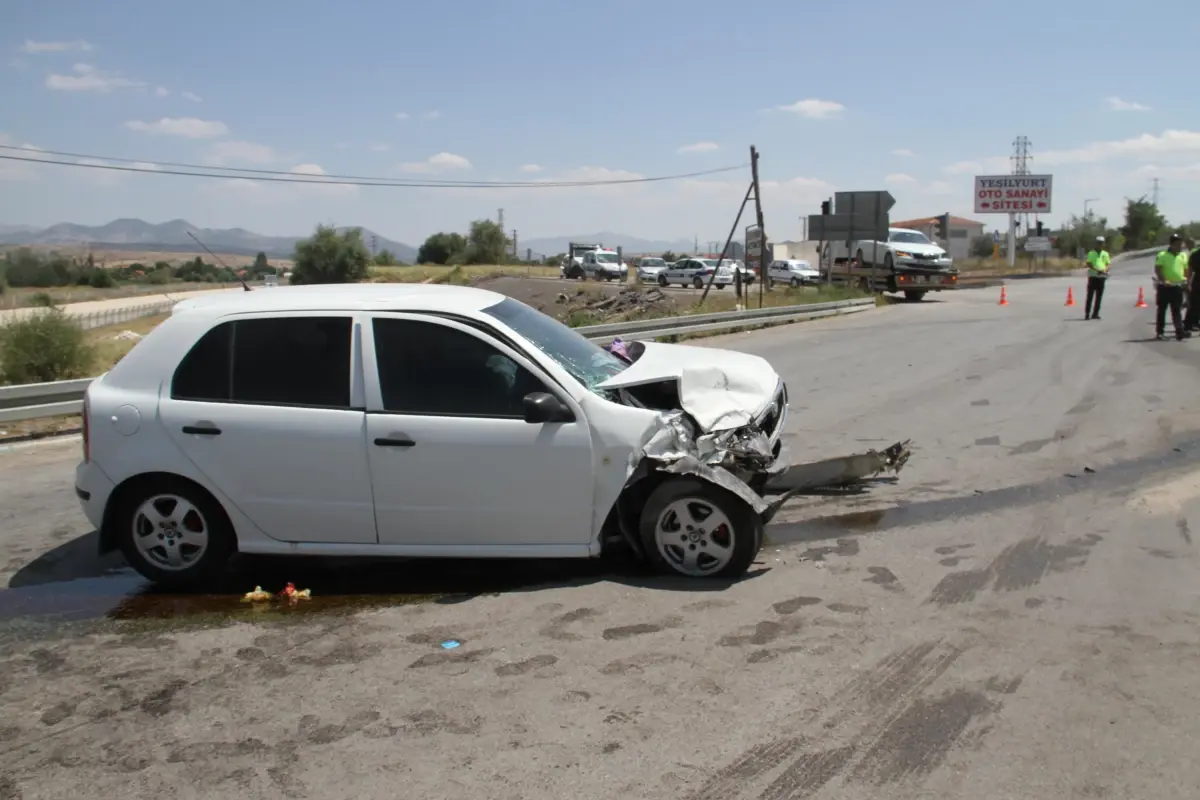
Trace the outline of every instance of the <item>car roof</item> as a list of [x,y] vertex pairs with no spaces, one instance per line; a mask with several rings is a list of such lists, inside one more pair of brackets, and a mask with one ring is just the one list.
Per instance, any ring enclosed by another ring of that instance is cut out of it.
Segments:
[[213,314],[322,310],[329,311],[397,310],[432,311],[459,313],[479,312],[506,299],[505,295],[487,290],[469,287],[432,284],[402,283],[362,283],[283,286],[267,291],[232,290],[185,298],[174,306],[172,314],[188,313]]

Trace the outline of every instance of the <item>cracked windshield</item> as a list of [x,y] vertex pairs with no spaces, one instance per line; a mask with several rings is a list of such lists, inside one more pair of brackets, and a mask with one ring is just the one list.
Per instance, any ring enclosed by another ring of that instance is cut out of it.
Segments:
[[880,800],[1200,799],[1200,603],[1200,107],[1195,104],[1197,0],[1143,4],[815,3],[535,2],[5,0],[0,14],[0,799],[313,800]]

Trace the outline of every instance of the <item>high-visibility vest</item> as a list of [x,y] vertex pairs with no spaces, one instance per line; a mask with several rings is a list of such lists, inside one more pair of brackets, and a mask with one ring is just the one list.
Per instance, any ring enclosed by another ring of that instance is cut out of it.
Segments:
[[1188,256],[1185,252],[1172,253],[1168,250],[1160,251],[1156,258],[1155,267],[1161,269],[1163,280],[1169,284],[1182,284],[1185,280],[1188,260]]
[[1105,250],[1098,251],[1093,250],[1088,252],[1087,257],[1087,262],[1089,266],[1089,277],[1099,277],[1107,275],[1111,257],[1109,253]]

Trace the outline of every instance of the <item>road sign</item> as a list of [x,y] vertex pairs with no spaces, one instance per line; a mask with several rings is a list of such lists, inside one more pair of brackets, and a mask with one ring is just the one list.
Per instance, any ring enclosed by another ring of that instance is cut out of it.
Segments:
[[880,217],[859,213],[852,215],[845,212],[828,215],[808,215],[808,241],[844,241],[849,239],[887,241],[889,224],[886,214]]
[[1052,212],[1052,175],[996,175],[994,176],[976,176],[974,193],[975,201],[974,213],[1034,213],[1043,214]]
[[1028,252],[1045,252],[1052,250],[1052,243],[1049,237],[1028,237],[1023,248]]
[[895,204],[895,200],[887,190],[879,191],[836,192],[834,198],[834,214],[849,214],[864,215],[872,218],[878,215],[886,216]]
[[759,262],[760,256],[760,243],[762,243],[762,230],[756,225],[750,225],[745,230],[745,263],[748,268],[757,270],[761,266]]

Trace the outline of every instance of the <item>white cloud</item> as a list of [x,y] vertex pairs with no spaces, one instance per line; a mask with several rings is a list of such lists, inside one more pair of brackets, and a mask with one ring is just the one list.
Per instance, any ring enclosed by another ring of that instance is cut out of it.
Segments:
[[402,121],[410,119],[410,115],[406,112],[396,112],[394,115],[396,119]]
[[538,173],[543,171],[543,167],[539,165],[535,164],[524,164],[518,169],[524,173]]
[[434,110],[425,112],[421,115],[423,120],[430,121],[438,120],[441,116],[441,112]]
[[1036,163],[1050,165],[1095,163],[1124,158],[1157,158],[1175,156],[1184,156],[1200,154],[1200,131],[1166,130],[1160,135],[1146,134],[1122,140],[1096,142],[1074,149],[1034,153]]
[[1116,96],[1111,96],[1104,99],[1110,108],[1115,111],[1146,111],[1151,110],[1147,106],[1134,102],[1124,100]]
[[170,90],[162,86],[158,86],[155,90],[155,95],[159,97],[165,97],[170,94]]
[[915,152],[909,149],[905,148],[898,148],[900,149],[893,150],[892,154],[899,157],[911,158],[916,156]]
[[927,187],[927,193],[935,195],[944,195],[953,194],[955,190],[948,182],[942,181],[932,181]]
[[1152,165],[1144,165],[1134,170],[1131,175],[1136,178],[1143,180],[1158,178],[1164,181],[1200,181],[1200,160],[1199,162],[1163,167]]
[[[358,186],[339,183],[268,181],[245,178],[224,179],[204,184],[203,190],[212,195],[228,200],[232,196],[239,200],[248,202],[256,206],[282,206],[299,201],[304,202],[314,202],[322,199],[337,200],[356,196],[360,190]],[[326,175],[325,169],[314,163],[300,163],[286,171],[297,176],[316,177]]]
[[467,159],[459,155],[446,152],[441,152],[422,162],[405,162],[400,165],[400,170],[407,173],[426,174],[446,171],[471,169],[471,164]]
[[818,99],[804,99],[788,105],[777,106],[777,110],[795,114],[811,119],[825,119],[838,116],[846,110],[845,106],[837,102]]
[[369,149],[374,152],[386,152],[389,150],[389,146],[385,143],[378,143],[371,145]]
[[19,49],[20,52],[33,55],[49,53],[76,52],[85,52],[93,50],[93,46],[86,41],[82,40],[67,41],[39,42],[27,39]]
[[948,175],[981,174],[983,166],[980,162],[972,161],[959,161],[943,167],[942,171]]
[[[37,168],[31,162],[16,161],[4,159],[0,161],[0,181],[25,181],[34,180],[38,177]],[[16,140],[4,133],[0,133],[0,145],[16,146]],[[28,143],[24,143],[19,146],[28,149],[40,149]],[[37,154],[29,154],[11,153],[23,157],[33,157]]]
[[702,153],[715,151],[719,149],[718,143],[707,141],[703,141],[692,144],[683,146],[676,151],[680,154]]
[[195,139],[216,138],[230,134],[229,128],[225,123],[217,121],[210,121],[189,117],[181,118],[162,118],[153,122],[134,120],[125,123],[125,127],[131,130],[154,134],[160,134]]
[[180,94],[184,99],[194,103],[202,103],[202,98],[194,93],[189,91],[185,91]]
[[[351,184],[333,184],[305,183],[303,184],[290,184],[291,187],[302,191],[326,196],[339,197],[351,196],[357,194],[359,187]],[[302,163],[292,167],[289,172],[299,175],[308,176],[323,176],[327,174],[321,166],[313,163]]]
[[917,183],[917,179],[915,177],[902,173],[894,173],[888,175],[884,178],[885,182],[891,184],[913,184]]
[[281,156],[268,146],[250,142],[235,140],[228,140],[213,143],[207,152],[206,163],[212,166],[225,166],[231,164],[267,165],[281,161]]
[[133,88],[141,88],[145,86],[145,82],[125,78],[116,73],[105,72],[90,64],[78,63],[72,66],[73,75],[49,74],[46,79],[45,84],[48,88],[63,91],[90,91],[107,93],[116,89]]

